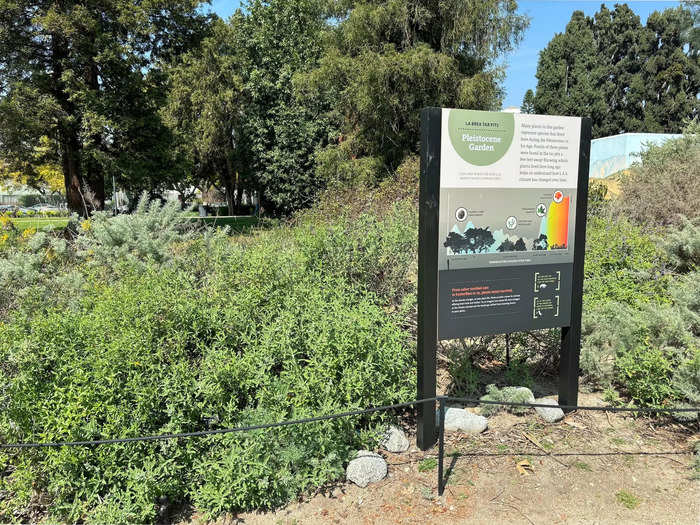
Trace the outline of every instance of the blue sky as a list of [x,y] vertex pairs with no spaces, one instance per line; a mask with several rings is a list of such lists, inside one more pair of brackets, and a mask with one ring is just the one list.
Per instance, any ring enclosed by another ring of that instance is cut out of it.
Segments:
[[[525,93],[530,87],[534,91],[536,87],[535,75],[539,53],[557,32],[563,32],[574,10],[582,10],[587,15],[593,15],[599,8],[602,2],[598,0],[519,0],[519,11],[531,17],[531,23],[519,48],[507,57],[507,71],[504,85],[506,93],[503,106],[520,106]],[[635,13],[639,15],[643,25],[651,12],[679,5],[679,1],[663,1],[637,0],[618,3],[627,3]],[[211,9],[223,18],[228,18],[241,3],[237,0],[213,0]],[[607,5],[611,10],[616,2],[607,2]]]

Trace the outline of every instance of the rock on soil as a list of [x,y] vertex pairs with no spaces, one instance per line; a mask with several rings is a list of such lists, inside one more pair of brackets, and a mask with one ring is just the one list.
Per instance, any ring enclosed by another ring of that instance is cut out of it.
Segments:
[[543,398],[535,401],[536,404],[543,404],[554,405],[555,407],[551,408],[535,407],[536,412],[546,421],[550,423],[554,423],[559,421],[564,418],[564,413],[562,409],[557,406],[558,402],[552,399],[548,398]]
[[348,480],[363,488],[370,483],[376,482],[386,477],[388,470],[386,461],[378,454],[365,450],[361,450],[357,453],[357,457],[349,462],[346,472],[346,476]]
[[409,447],[409,441],[405,433],[399,428],[392,425],[387,430],[381,443],[381,446],[391,453],[399,453],[407,451]]
[[[486,417],[475,414],[463,409],[451,407],[446,409],[445,414],[445,431],[458,431],[470,434],[478,434],[486,430],[488,423]],[[439,410],[436,413],[436,422],[439,426]]]

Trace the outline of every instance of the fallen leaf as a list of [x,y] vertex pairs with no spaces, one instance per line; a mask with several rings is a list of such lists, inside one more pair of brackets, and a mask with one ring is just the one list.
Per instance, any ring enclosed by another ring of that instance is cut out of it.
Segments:
[[518,471],[521,475],[530,475],[530,473],[534,472],[534,470],[532,466],[528,460],[522,460],[516,463],[516,467]]

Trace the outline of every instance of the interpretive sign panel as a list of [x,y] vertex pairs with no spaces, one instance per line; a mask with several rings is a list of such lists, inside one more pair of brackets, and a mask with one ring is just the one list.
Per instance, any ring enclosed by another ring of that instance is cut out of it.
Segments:
[[581,118],[443,109],[441,113],[441,144],[438,266],[439,272],[438,337],[445,339],[569,325],[581,122]]
[[[587,118],[489,112],[425,107],[421,114],[421,158],[418,295],[418,396],[424,400],[436,396],[436,345],[439,340],[558,327],[562,327],[559,403],[575,405],[577,399],[585,228],[591,131],[591,121]],[[427,402],[419,406],[418,444],[423,450],[435,442],[435,423],[433,410]]]

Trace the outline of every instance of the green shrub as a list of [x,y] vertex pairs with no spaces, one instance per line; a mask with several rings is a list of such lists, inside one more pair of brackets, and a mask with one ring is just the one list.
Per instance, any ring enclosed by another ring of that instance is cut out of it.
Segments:
[[631,305],[638,305],[646,303],[670,302],[668,290],[672,276],[664,271],[667,262],[665,254],[658,241],[627,221],[596,217],[589,221],[586,237],[584,296],[585,308],[597,303],[613,301]]
[[700,406],[700,347],[694,348],[692,357],[682,362],[674,372],[672,378],[672,384],[674,391],[678,393],[681,397],[697,406]]
[[417,213],[411,202],[400,201],[389,208],[387,215],[381,218],[367,212],[355,217],[343,214],[328,223],[320,223],[314,220],[303,221],[294,231],[295,239],[301,253],[315,270],[344,276],[349,282],[378,294],[388,300],[396,300],[415,289],[409,277],[417,275]]
[[594,217],[600,217],[605,215],[608,210],[610,201],[607,199],[608,193],[607,186],[599,180],[593,179],[589,181],[587,212],[588,220]]
[[[496,385],[491,384],[486,387],[486,394],[479,399],[486,401],[520,403],[533,403],[532,393],[521,388],[508,386],[499,389]],[[506,406],[491,404],[480,405],[483,415],[488,416],[492,415],[502,410],[506,410],[515,414],[526,414],[530,407]]]
[[[531,370],[535,368],[544,372],[554,373],[559,368],[559,357],[561,346],[561,331],[558,327],[553,329],[535,330],[527,332],[518,332],[510,334],[510,341],[513,356],[514,366],[522,368],[519,383],[517,375],[511,384],[518,384],[526,386],[532,381]],[[499,354],[499,359],[503,358]]]
[[682,309],[675,305],[661,304],[648,304],[638,308],[610,301],[594,305],[585,310],[582,322],[582,341],[580,366],[585,380],[594,386],[604,388],[611,385],[614,381],[622,381],[621,385],[625,386],[626,374],[618,374],[618,357],[625,355],[632,349],[645,348],[659,349],[671,361],[679,361],[689,354],[689,349],[695,345],[697,340],[690,330]]
[[191,223],[186,218],[186,212],[181,212],[178,201],[170,201],[163,205],[156,201],[149,202],[146,193],[141,198],[134,213],[113,216],[107,211],[94,212],[90,219],[81,223],[82,234],[76,237],[77,255],[99,266],[111,267],[116,262],[127,260],[152,261],[162,263],[170,259],[172,254],[170,249],[173,242],[182,242],[190,238],[186,231]]
[[507,384],[513,386],[524,386],[529,388],[533,386],[533,379],[526,361],[522,359],[514,359],[507,365],[504,376],[504,379]]
[[458,350],[452,350],[449,355],[450,363],[448,370],[451,378],[451,384],[449,388],[449,392],[451,396],[468,398],[476,394],[479,390],[479,379],[480,375],[478,369],[473,365],[470,357],[466,352]]
[[[645,375],[647,368],[658,365],[675,366],[688,359],[697,345],[700,332],[700,279],[685,255],[693,252],[686,249],[695,231],[687,225],[680,231],[673,231],[661,237],[653,236],[624,220],[596,217],[591,220],[587,235],[582,329],[581,368],[585,380],[592,386],[603,388],[615,385],[643,404],[658,404],[667,399],[679,399],[684,396],[671,380],[668,368],[658,369],[658,374]],[[678,275],[670,271],[672,267],[686,271],[687,275]]]
[[673,286],[670,291],[673,302],[674,308],[684,324],[688,333],[696,337],[700,337],[700,274],[698,270],[676,278]]
[[664,248],[668,254],[671,264],[680,272],[688,272],[700,269],[700,217],[691,221],[683,217],[679,229],[671,229],[664,235]]
[[675,365],[669,357],[670,352],[664,349],[646,345],[640,345],[621,353],[616,360],[616,367],[618,371],[618,381],[625,389],[633,401],[643,406],[650,405],[662,405],[671,403],[676,398],[674,390],[671,385],[671,376]]
[[[410,333],[403,326],[416,297],[399,283],[407,269],[390,267],[411,257],[402,251],[414,249],[411,227],[399,228],[411,211],[398,205],[387,212],[386,223],[365,216],[360,230],[345,222],[279,228],[234,242],[222,231],[206,231],[199,235],[176,235],[162,208],[145,209],[139,218],[96,219],[80,228],[77,253],[68,245],[59,265],[52,267],[45,260],[58,238],[38,235],[23,248],[40,259],[20,292],[0,329],[0,440],[5,442],[100,439],[198,430],[286,420],[408,400],[414,396],[414,353]],[[196,439],[128,444],[91,448],[41,449],[1,457],[13,467],[0,472],[0,521],[29,520],[37,493],[53,520],[117,523],[156,521],[160,497],[174,503],[190,501],[207,514],[280,505],[302,492],[339,476],[352,451],[373,445],[374,429],[391,414],[375,414],[257,432]],[[48,280],[68,279],[76,271],[82,282],[70,299],[53,298]],[[168,230],[151,243],[141,247],[149,228]],[[132,235],[123,231],[137,224]]]

